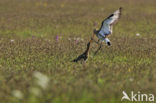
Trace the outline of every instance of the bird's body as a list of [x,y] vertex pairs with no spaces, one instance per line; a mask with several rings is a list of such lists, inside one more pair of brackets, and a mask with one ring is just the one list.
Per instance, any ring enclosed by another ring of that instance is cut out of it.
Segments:
[[100,31],[99,30],[99,35],[101,35],[105,37],[106,36],[112,33],[112,26],[111,26],[108,24],[104,22],[103,21],[103,25]]
[[119,18],[121,14],[121,8],[120,8],[117,10],[103,21],[101,25],[101,28],[95,33],[99,40],[100,39],[102,41],[106,41],[106,37],[111,34],[112,34],[113,30],[113,25]]

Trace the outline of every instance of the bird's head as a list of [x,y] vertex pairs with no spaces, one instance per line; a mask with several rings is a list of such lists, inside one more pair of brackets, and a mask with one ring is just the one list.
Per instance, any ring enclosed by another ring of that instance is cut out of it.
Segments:
[[120,8],[119,7],[120,13],[123,8],[121,7]]

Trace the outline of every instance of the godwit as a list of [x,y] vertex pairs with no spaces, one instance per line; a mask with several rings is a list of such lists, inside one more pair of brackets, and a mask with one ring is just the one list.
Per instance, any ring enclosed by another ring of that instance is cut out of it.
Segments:
[[[90,44],[94,41],[95,41],[94,39],[95,35],[97,36],[98,40],[98,42],[95,42],[99,44],[99,46],[96,52],[95,51],[95,56],[97,52],[101,49],[102,43],[102,42],[106,41],[105,42],[109,47],[111,44],[111,43],[109,39],[108,40],[108,35],[112,34],[112,32],[113,24],[114,24],[119,20],[121,13],[122,8],[121,7],[113,13],[103,21],[99,30],[95,29],[93,30],[93,34],[90,41],[88,42],[87,47],[87,48],[84,53],[79,56],[75,59],[72,61],[76,62],[82,59],[85,61],[87,60],[89,56]],[[98,43],[101,42],[100,44]]]

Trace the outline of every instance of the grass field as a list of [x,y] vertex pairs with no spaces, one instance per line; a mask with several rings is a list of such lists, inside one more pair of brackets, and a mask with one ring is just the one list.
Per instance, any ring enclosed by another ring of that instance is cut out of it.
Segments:
[[[156,95],[156,0],[74,0],[0,0],[0,103],[121,103],[122,90],[128,93],[132,91]],[[122,16],[118,23],[114,27],[113,34],[109,37],[112,43],[112,47],[109,47],[104,44],[101,50],[95,57],[93,54],[97,48],[97,44],[93,44],[90,53],[90,57],[86,63],[82,62],[76,63],[70,62],[84,51],[93,31],[95,22],[100,27],[102,20],[115,10],[119,8],[121,5],[123,8]],[[132,103],[125,100],[122,103]],[[139,36],[135,35],[138,33],[140,34]]]

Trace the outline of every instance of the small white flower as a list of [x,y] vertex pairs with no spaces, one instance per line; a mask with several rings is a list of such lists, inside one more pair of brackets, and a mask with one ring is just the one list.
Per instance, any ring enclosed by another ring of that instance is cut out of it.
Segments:
[[23,97],[23,96],[22,92],[18,90],[14,90],[12,93],[14,97],[16,97],[18,99],[22,99]]
[[130,78],[129,81],[132,82],[135,80],[132,78]]
[[83,37],[82,39],[81,37],[81,41],[84,41]]
[[138,34],[137,32],[136,36],[140,36],[139,32]]
[[14,42],[13,38],[12,40],[9,41]]
[[79,41],[81,39],[79,37],[75,39]]
[[34,72],[34,77],[36,78],[36,82],[41,88],[46,89],[49,82],[49,78],[45,75],[39,72]]
[[58,38],[62,39],[62,36],[61,36]]
[[78,39],[74,37],[73,40],[77,40]]
[[68,38],[69,41],[71,41],[71,38]]

